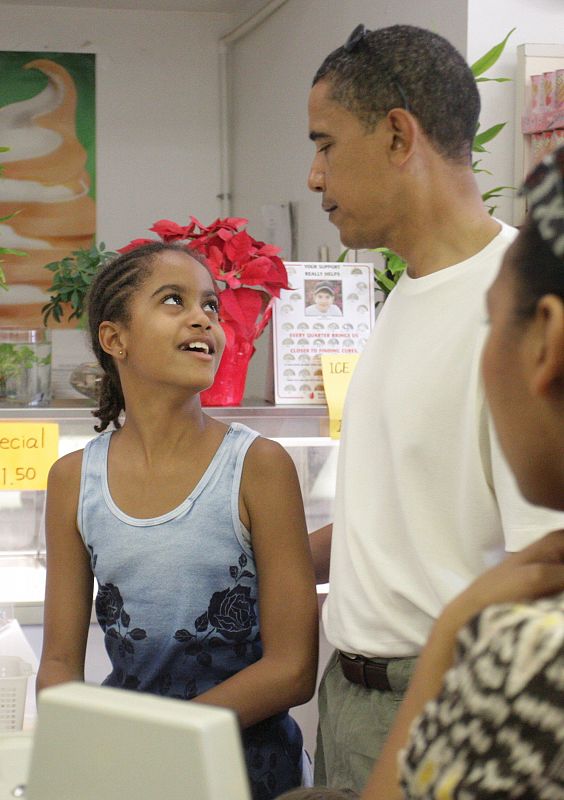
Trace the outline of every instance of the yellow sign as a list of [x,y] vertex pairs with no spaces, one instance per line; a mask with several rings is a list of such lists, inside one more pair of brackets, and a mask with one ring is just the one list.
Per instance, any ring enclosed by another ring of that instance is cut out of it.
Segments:
[[46,489],[49,469],[58,457],[59,426],[55,423],[22,423],[0,422],[0,490],[21,491]]
[[342,417],[345,398],[350,380],[360,354],[321,354],[324,388],[328,404],[330,419],[330,437],[334,439],[340,439]]

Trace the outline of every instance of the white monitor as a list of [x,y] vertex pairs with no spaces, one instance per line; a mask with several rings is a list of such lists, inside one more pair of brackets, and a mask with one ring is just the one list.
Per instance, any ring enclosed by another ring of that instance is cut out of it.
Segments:
[[137,692],[77,683],[70,683],[44,690],[40,695],[37,726],[35,731],[25,800],[162,800],[250,800],[250,792],[236,716],[229,710],[186,701],[163,698]]

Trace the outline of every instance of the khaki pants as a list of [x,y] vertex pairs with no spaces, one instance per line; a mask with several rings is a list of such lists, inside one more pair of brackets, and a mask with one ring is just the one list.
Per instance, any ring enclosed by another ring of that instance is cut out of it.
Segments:
[[333,788],[349,788],[361,792],[368,778],[375,760],[383,745],[408,685],[416,662],[416,658],[393,659],[388,666],[388,678],[393,691],[379,692],[350,682],[343,674],[335,652],[330,658],[319,687],[319,721],[315,759],[315,785],[329,786]]

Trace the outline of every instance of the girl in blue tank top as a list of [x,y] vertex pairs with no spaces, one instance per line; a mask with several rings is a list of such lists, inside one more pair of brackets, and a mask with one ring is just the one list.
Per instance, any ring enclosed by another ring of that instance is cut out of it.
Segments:
[[[216,288],[208,270],[195,254],[177,245],[154,243],[126,252],[101,268],[92,285],[88,311],[92,346],[105,372],[97,415],[99,435],[82,450],[60,458],[50,471],[47,500],[47,576],[44,641],[37,683],[39,689],[70,680],[84,680],[84,661],[95,576],[98,584],[96,612],[112,667],[105,685],[231,708],[238,714],[253,798],[266,800],[300,784],[302,772],[302,735],[287,709],[307,701],[314,692],[317,661],[317,601],[300,490],[293,463],[283,448],[240,424],[225,425],[202,412],[199,393],[211,384],[224,348]],[[123,426],[118,417],[126,409]]]

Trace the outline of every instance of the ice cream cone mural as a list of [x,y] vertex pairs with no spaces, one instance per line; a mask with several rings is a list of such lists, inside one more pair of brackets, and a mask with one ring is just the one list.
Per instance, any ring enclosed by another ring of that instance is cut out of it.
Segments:
[[25,326],[40,326],[42,322],[41,308],[48,300],[47,290],[53,274],[44,268],[46,264],[60,259],[81,247],[90,247],[95,234],[96,216],[94,195],[94,54],[52,54],[48,57],[35,58],[29,53],[0,53],[0,144],[10,149],[0,155],[3,172],[0,182],[0,218],[18,212],[0,225],[1,246],[23,250],[29,255],[24,257],[6,256],[2,265],[10,288],[0,298],[0,324],[15,324]]

